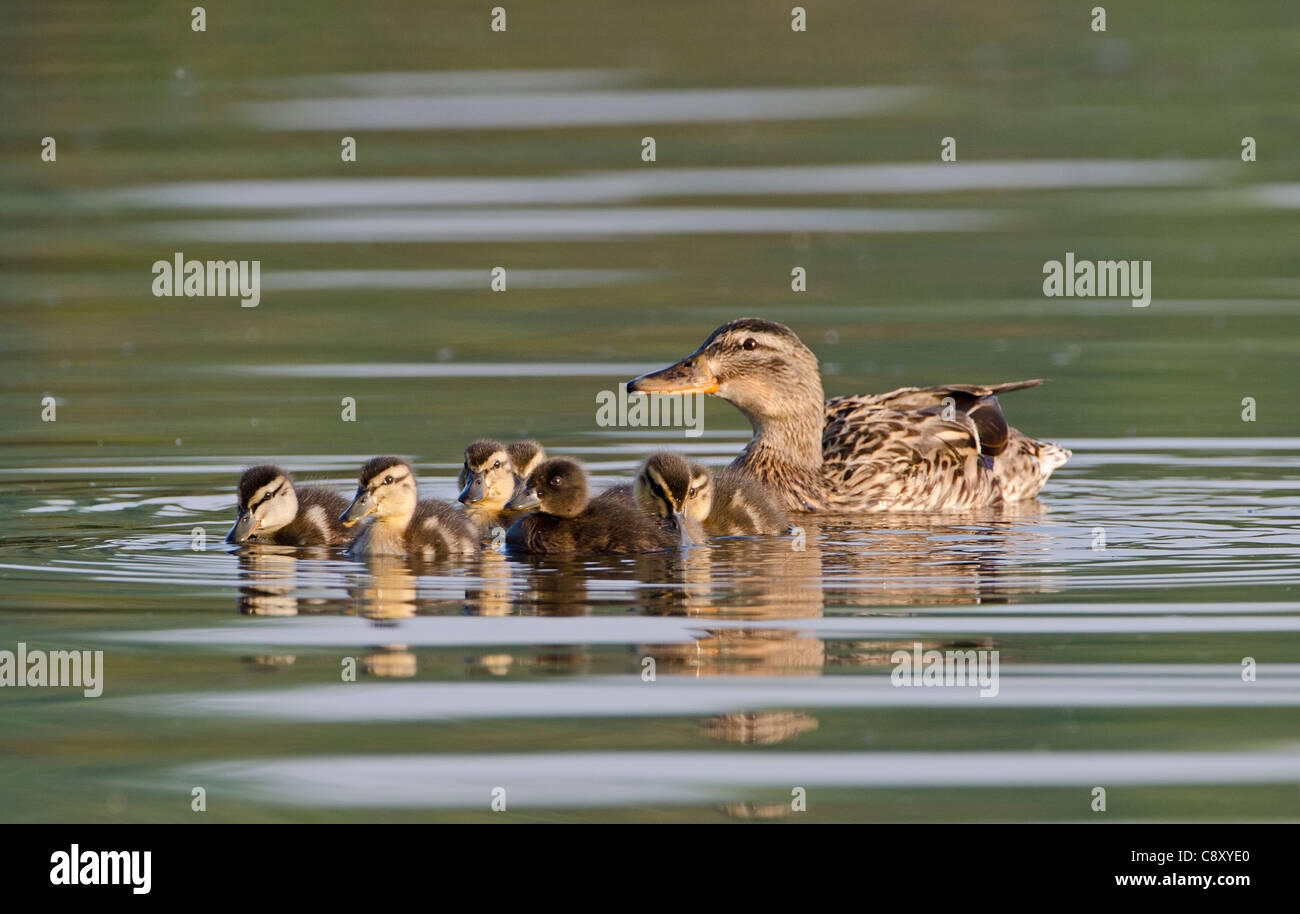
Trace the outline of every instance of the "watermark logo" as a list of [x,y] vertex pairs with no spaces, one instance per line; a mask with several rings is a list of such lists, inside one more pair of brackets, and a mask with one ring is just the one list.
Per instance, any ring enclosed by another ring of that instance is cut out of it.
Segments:
[[898,650],[891,654],[891,662],[896,665],[890,677],[894,687],[929,686],[980,686],[980,698],[995,697],[999,691],[999,650],[923,650],[923,644],[915,642],[912,651]]
[[98,698],[103,692],[103,651],[28,651],[25,642],[19,642],[16,651],[0,651],[0,687],[81,687],[85,698]]
[[153,279],[152,290],[154,297],[185,297],[238,296],[241,300],[241,307],[257,307],[260,301],[260,260],[249,261],[245,260],[208,261],[186,260],[182,252],[175,252],[172,261],[162,260],[155,261],[152,266]]
[[79,845],[72,844],[69,851],[57,851],[51,855],[50,883],[54,885],[131,885],[133,893],[138,895],[149,894],[151,887],[151,851],[80,851]]
[[596,394],[596,424],[600,427],[683,427],[685,437],[700,437],[703,433],[704,394],[665,395],[628,394],[625,384],[620,384],[617,391],[603,390]]
[[1151,300],[1151,260],[1135,261],[1076,261],[1074,252],[1067,252],[1064,261],[1050,260],[1043,264],[1043,292],[1046,297],[1130,298],[1133,307],[1147,307]]

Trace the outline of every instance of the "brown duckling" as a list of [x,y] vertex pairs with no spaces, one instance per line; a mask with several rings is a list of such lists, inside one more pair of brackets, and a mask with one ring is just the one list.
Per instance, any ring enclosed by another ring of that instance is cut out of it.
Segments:
[[1070,457],[1068,449],[1028,437],[1005,423],[996,395],[1042,384],[1040,379],[993,385],[955,385],[903,388],[883,394],[824,398],[817,358],[788,327],[771,321],[745,318],[718,327],[695,352],[673,365],[628,382],[628,393],[706,393],[729,401],[747,415],[755,436],[730,467],[758,480],[791,511],[963,510],[1035,497],[1052,472]]
[[480,529],[485,531],[497,526],[507,527],[525,512],[506,511],[506,504],[523,486],[523,481],[546,456],[541,444],[532,440],[515,441],[508,446],[494,440],[484,439],[473,443],[465,449],[464,463],[458,478],[458,484],[461,488],[458,499],[466,508],[466,512]]
[[539,465],[527,479],[525,488],[508,503],[507,507],[518,511],[536,508],[537,512],[521,518],[512,525],[506,535],[506,546],[523,552],[542,554],[569,553],[626,553],[655,551],[677,545],[680,539],[666,532],[625,495],[609,492],[591,499],[585,468],[578,461],[565,458],[551,458]]
[[784,534],[790,526],[788,517],[776,498],[752,477],[728,467],[713,477],[713,495],[712,504],[704,523],[705,530],[713,536]]
[[784,513],[762,487],[746,476],[727,470],[715,478],[703,465],[670,452],[660,452],[647,459],[640,470],[635,485],[636,499],[641,508],[666,523],[671,530],[697,544],[705,542],[708,536],[779,534],[787,529],[788,521]]
[[356,496],[339,519],[349,527],[368,517],[373,517],[347,550],[352,556],[405,555],[432,558],[477,551],[480,534],[469,517],[449,504],[436,500],[419,500],[415,472],[411,465],[399,456],[374,457],[361,468]]
[[236,522],[226,537],[226,542],[232,544],[268,544],[288,546],[325,546],[346,543],[351,536],[338,517],[348,504],[346,498],[324,486],[304,486],[296,488],[289,473],[274,465],[258,465],[243,471],[238,488],[238,514]]

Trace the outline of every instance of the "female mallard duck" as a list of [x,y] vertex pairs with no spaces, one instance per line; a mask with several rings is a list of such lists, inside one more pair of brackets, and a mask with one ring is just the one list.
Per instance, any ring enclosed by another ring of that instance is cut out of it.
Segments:
[[628,384],[629,393],[707,393],[729,401],[747,415],[755,435],[730,467],[759,481],[792,511],[960,510],[1035,497],[1054,469],[1067,461],[1071,452],[1054,444],[1029,438],[1006,424],[995,395],[1042,384],[1034,380],[988,386],[958,385],[900,389],[880,395],[847,396],[825,401],[817,359],[788,327],[764,319],[739,319],[717,328],[697,351],[668,368],[639,377]]
[[678,539],[665,531],[624,494],[606,493],[590,499],[585,468],[578,462],[564,457],[543,461],[530,475],[523,490],[506,505],[516,511],[536,508],[537,512],[522,517],[511,526],[506,535],[506,546],[524,552],[542,554],[569,553],[625,553],[655,551],[677,545]]
[[370,515],[374,517],[352,543],[347,552],[352,556],[405,555],[432,558],[476,551],[479,545],[478,531],[466,514],[441,501],[419,500],[415,472],[408,462],[398,457],[387,456],[373,458],[362,467],[356,497],[339,518],[349,528]]
[[466,506],[466,512],[481,530],[485,531],[497,526],[508,526],[522,514],[517,511],[507,511],[505,505],[522,487],[523,481],[545,458],[545,451],[539,443],[531,440],[517,441],[508,446],[493,440],[479,440],[466,447],[463,466],[458,479],[461,490],[457,499]]
[[290,474],[273,465],[260,465],[249,468],[242,474],[238,489],[238,517],[226,539],[229,544],[270,544],[288,546],[329,546],[347,542],[351,536],[338,518],[347,505],[346,498],[323,486],[295,487]]
[[781,534],[788,528],[788,521],[784,513],[771,497],[751,479],[739,473],[727,470],[714,479],[706,467],[672,452],[660,452],[649,457],[643,464],[635,482],[635,497],[643,510],[658,518],[683,538],[683,545],[702,544],[710,536]]

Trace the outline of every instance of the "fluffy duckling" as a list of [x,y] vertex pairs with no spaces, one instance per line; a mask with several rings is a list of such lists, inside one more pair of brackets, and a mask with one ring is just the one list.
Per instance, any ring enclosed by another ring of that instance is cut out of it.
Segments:
[[466,448],[463,465],[458,480],[461,490],[457,499],[466,506],[466,512],[482,531],[499,525],[507,527],[523,513],[506,510],[506,504],[523,486],[523,481],[545,458],[544,448],[534,440],[515,441],[508,446],[497,441],[484,439],[474,442]]
[[633,485],[634,498],[643,511],[658,520],[667,531],[677,536],[681,546],[702,545],[708,540],[702,522],[707,515],[712,497],[710,475],[702,465],[694,464],[677,454],[669,452],[659,452],[646,459],[640,469]]
[[419,500],[415,472],[411,465],[400,457],[386,456],[373,458],[362,467],[356,497],[339,518],[349,528],[368,516],[374,516],[347,550],[352,556],[405,555],[432,558],[475,551],[479,544],[478,531],[466,514],[441,501]]
[[746,475],[731,469],[726,469],[713,478],[713,497],[711,507],[703,523],[706,531],[713,536],[784,534],[789,527],[788,517],[777,501],[762,486]]
[[344,497],[324,486],[306,486],[296,488],[288,472],[272,465],[258,465],[248,469],[242,474],[238,489],[238,514],[236,522],[226,537],[226,542],[232,544],[270,544],[288,546],[327,546],[346,543],[351,536],[338,518],[348,503]]
[[671,452],[661,452],[653,455],[644,462],[635,483],[636,500],[643,510],[658,518],[682,537],[683,544],[702,544],[710,536],[781,534],[788,528],[788,521],[784,513],[770,496],[760,486],[741,474],[728,471],[714,478],[706,467]]
[[565,458],[552,458],[541,463],[528,478],[524,489],[509,502],[507,507],[517,510],[536,508],[538,512],[522,517],[511,526],[506,536],[506,546],[524,552],[542,554],[565,553],[624,553],[653,551],[677,545],[679,539],[666,532],[624,495],[606,493],[591,499],[585,469],[578,461]]

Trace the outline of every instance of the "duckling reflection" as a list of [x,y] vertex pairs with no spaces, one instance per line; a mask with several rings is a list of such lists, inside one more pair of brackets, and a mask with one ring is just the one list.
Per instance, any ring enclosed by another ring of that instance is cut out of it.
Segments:
[[806,713],[797,711],[781,711],[777,712],[750,712],[726,714],[703,721],[701,731],[704,736],[729,742],[751,745],[771,745],[789,741],[804,733],[818,729],[819,723],[816,718]]
[[482,549],[472,560],[472,571],[478,585],[467,584],[465,591],[465,610],[467,615],[492,616],[508,615],[514,612],[517,592],[520,586],[515,564],[495,549]]
[[525,556],[516,560],[522,567],[522,585],[515,602],[521,613],[549,616],[578,616],[590,614],[587,580],[592,571],[581,561],[569,556],[546,557],[536,556]]
[[417,576],[410,564],[403,557],[379,555],[367,560],[367,571],[356,575],[349,590],[356,614],[379,621],[397,620],[414,616],[417,608]]
[[415,676],[418,670],[417,656],[408,650],[405,644],[382,645],[380,651],[363,657],[361,662],[362,670],[370,675],[382,678],[410,678]]
[[262,548],[241,550],[238,555],[241,583],[239,587],[238,613],[250,615],[293,616],[299,613],[299,601],[297,595],[297,555],[292,547],[267,546]]

